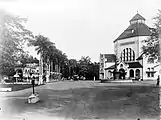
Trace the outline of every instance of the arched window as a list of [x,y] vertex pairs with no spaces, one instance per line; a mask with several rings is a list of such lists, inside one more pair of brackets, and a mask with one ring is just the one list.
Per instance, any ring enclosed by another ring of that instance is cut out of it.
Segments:
[[131,69],[130,72],[129,76],[132,77],[134,77],[134,70]]
[[121,53],[121,61],[135,61],[135,52],[130,48],[125,48]]

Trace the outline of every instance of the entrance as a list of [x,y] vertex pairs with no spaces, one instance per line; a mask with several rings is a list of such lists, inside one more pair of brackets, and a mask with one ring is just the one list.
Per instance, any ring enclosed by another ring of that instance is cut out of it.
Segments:
[[130,72],[129,77],[134,77],[134,70],[131,69]]
[[139,69],[136,69],[135,73],[136,71],[135,77],[136,75],[136,79],[139,79],[140,77],[140,70]]
[[119,70],[120,76],[119,74],[119,79],[125,79],[125,74],[126,74],[124,69],[122,68],[120,68]]

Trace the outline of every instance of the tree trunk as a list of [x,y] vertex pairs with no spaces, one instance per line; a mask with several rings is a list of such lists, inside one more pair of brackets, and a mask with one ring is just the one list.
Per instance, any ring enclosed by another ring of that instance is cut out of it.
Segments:
[[39,67],[39,84],[42,84],[43,82],[43,61],[42,54],[40,52],[40,56]]
[[46,78],[46,82],[47,82],[51,81],[49,80],[50,72],[50,60],[48,58],[47,63],[47,71]]
[[51,72],[53,72],[53,59],[51,62]]

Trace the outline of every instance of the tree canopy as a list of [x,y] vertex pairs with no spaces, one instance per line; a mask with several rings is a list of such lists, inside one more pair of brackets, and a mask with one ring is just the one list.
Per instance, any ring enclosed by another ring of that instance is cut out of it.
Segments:
[[14,68],[16,64],[16,63],[19,59],[20,56],[23,51],[23,44],[24,44],[26,40],[32,39],[33,35],[32,36],[32,32],[25,28],[23,24],[27,21],[27,19],[18,17],[1,10],[0,13],[0,49],[0,73],[1,75],[6,74],[8,75],[13,74]]
[[157,13],[156,17],[154,17],[155,22],[154,24],[154,28],[151,28],[151,36],[147,39],[143,41],[145,44],[142,48],[143,49],[143,53],[144,53],[146,57],[148,57],[149,62],[151,59],[155,59],[159,60],[160,58],[160,56],[159,45],[160,47],[159,42],[159,34],[161,34],[161,10],[158,10],[158,15]]

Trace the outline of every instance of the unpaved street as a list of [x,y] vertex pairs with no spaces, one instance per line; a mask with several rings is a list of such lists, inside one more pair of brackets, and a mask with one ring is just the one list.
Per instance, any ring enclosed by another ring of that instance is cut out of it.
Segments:
[[30,94],[31,96],[32,88],[16,92],[0,93],[1,101],[1,119],[4,120],[8,119],[9,120],[15,119],[16,120],[46,120],[50,120],[81,119],[81,120],[86,119],[110,119],[108,120],[115,119],[121,120],[128,119],[126,120],[141,118],[141,120],[148,119],[152,119],[156,120],[159,116],[159,88],[157,88],[153,82],[145,83],[120,83],[122,84],[116,83],[102,83],[90,81],[81,81],[75,82],[64,81],[52,83],[42,86],[36,88],[36,92],[38,92],[40,96],[40,102],[33,104],[27,104],[27,98]]

